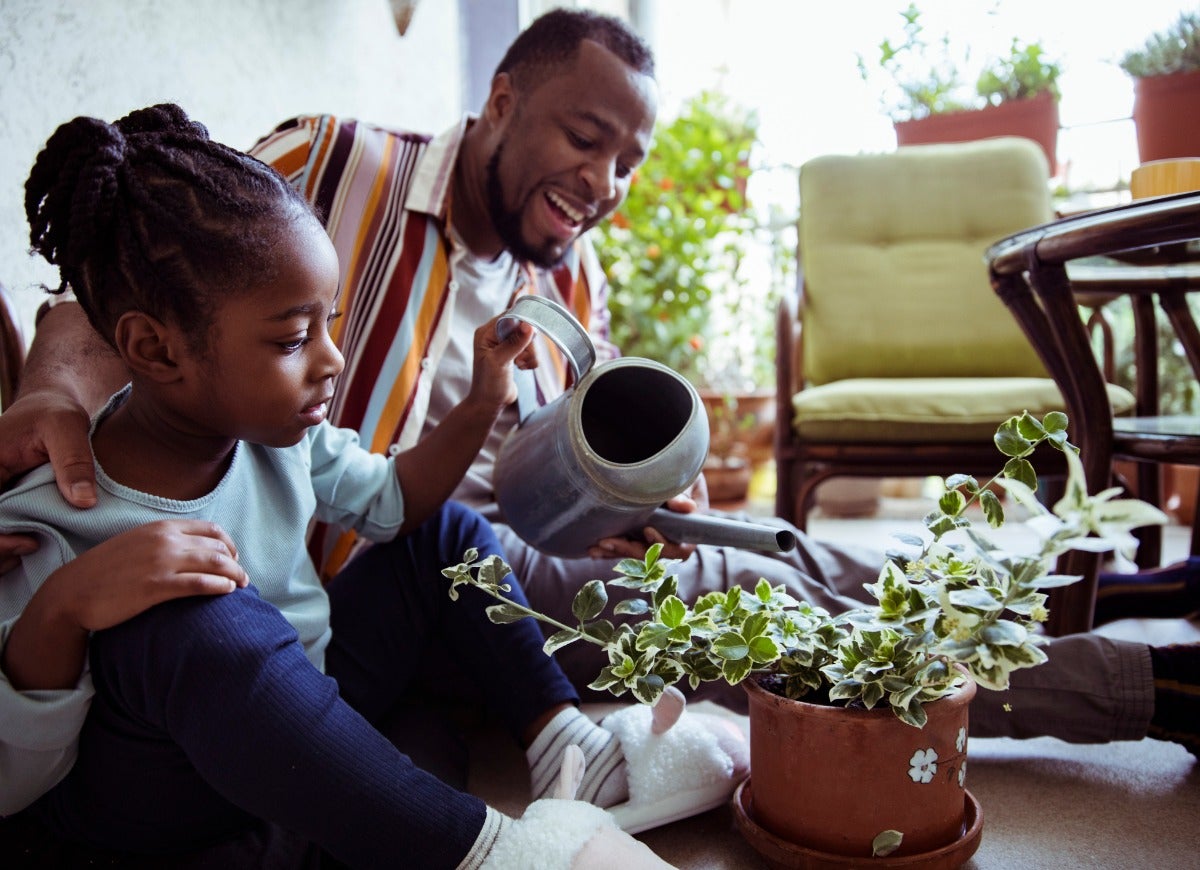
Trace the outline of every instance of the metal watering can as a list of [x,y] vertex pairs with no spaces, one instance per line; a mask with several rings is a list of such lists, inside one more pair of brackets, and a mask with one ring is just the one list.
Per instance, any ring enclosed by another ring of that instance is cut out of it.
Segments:
[[661,507],[665,501],[687,490],[700,474],[709,447],[709,427],[703,404],[693,385],[670,368],[645,358],[623,357],[596,364],[595,347],[583,326],[564,307],[542,297],[522,296],[497,322],[497,333],[503,341],[522,320],[540,330],[561,350],[574,376],[574,385],[551,403],[530,411],[527,395],[518,401],[522,420],[503,441],[494,470],[495,497],[506,522],[523,540],[542,552],[563,557],[585,556],[589,547],[602,538],[639,533],[651,525],[669,539],[682,542],[717,544],[774,552],[788,551],[796,544],[793,533],[778,528],[708,516],[676,513]]

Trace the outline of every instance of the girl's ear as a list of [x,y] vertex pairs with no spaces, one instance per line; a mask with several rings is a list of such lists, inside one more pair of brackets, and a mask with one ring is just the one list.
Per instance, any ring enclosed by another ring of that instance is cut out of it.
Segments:
[[131,311],[121,315],[114,331],[115,344],[119,354],[132,372],[157,382],[166,383],[176,381],[182,375],[179,366],[181,352],[183,348],[183,339],[177,330],[171,329],[155,318],[143,312]]

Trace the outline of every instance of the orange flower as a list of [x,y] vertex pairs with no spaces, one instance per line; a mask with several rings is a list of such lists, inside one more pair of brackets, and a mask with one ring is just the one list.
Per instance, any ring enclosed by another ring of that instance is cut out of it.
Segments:
[[646,247],[646,255],[651,259],[655,259],[659,257],[661,253],[661,249],[659,245],[655,243],[652,243]]
[[704,342],[702,338],[698,335],[693,335],[688,342],[692,349],[698,351],[702,350]]
[[675,185],[674,180],[668,177],[665,177],[659,181],[659,186],[662,191],[672,191]]
[[621,212],[615,212],[612,217],[612,223],[617,227],[623,229],[627,229],[630,225],[628,220]]

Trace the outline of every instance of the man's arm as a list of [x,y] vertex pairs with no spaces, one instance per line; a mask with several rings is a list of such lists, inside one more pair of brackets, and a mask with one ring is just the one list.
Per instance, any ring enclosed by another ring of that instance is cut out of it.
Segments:
[[53,464],[59,488],[66,500],[78,507],[89,507],[95,503],[95,479],[88,432],[92,415],[128,380],[128,372],[116,352],[94,331],[78,303],[65,302],[49,309],[40,321],[21,376],[17,399],[0,417],[0,485],[48,460]]

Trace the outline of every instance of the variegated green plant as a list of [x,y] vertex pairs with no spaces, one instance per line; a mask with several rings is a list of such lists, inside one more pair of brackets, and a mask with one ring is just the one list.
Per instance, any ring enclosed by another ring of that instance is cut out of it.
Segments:
[[[1132,529],[1167,522],[1164,513],[1141,501],[1117,498],[1116,487],[1089,496],[1077,450],[1067,441],[1067,416],[1053,412],[1040,421],[1028,414],[1010,418],[998,428],[993,441],[1007,460],[1002,472],[984,485],[966,474],[949,477],[936,509],[923,519],[927,536],[898,535],[905,552],[891,553],[876,582],[866,587],[877,603],[834,616],[761,579],[752,593],[740,588],[706,594],[689,606],[678,597],[674,561],[660,559],[661,546],[651,546],[644,560],[622,559],[614,579],[589,581],[573,602],[574,625],[568,625],[505,598],[509,566],[494,555],[481,560],[470,550],[462,563],[445,569],[455,599],[459,585],[473,585],[502,602],[487,609],[494,623],[533,617],[558,629],[545,643],[547,654],[578,640],[604,646],[609,662],[590,686],[620,695],[629,690],[640,702],[653,703],[665,688],[686,678],[692,687],[718,678],[735,685],[754,673],[768,673],[786,696],[872,708],[886,703],[900,719],[919,728],[927,721],[923,704],[955,691],[968,677],[988,689],[1005,689],[1014,670],[1038,665],[1046,659],[1039,625],[1048,617],[1046,590],[1080,579],[1052,572],[1057,557],[1073,549],[1120,552],[1130,559],[1137,544]],[[1005,523],[1003,506],[992,486],[999,486],[1028,511],[1041,545],[1030,555],[1008,553],[975,527],[966,510],[977,502],[989,526],[997,529]],[[1042,444],[1064,451],[1069,473],[1064,495],[1050,511],[1036,498],[1037,476],[1028,457]],[[618,623],[603,616],[609,602],[606,586],[628,587],[642,594],[614,605]]]

